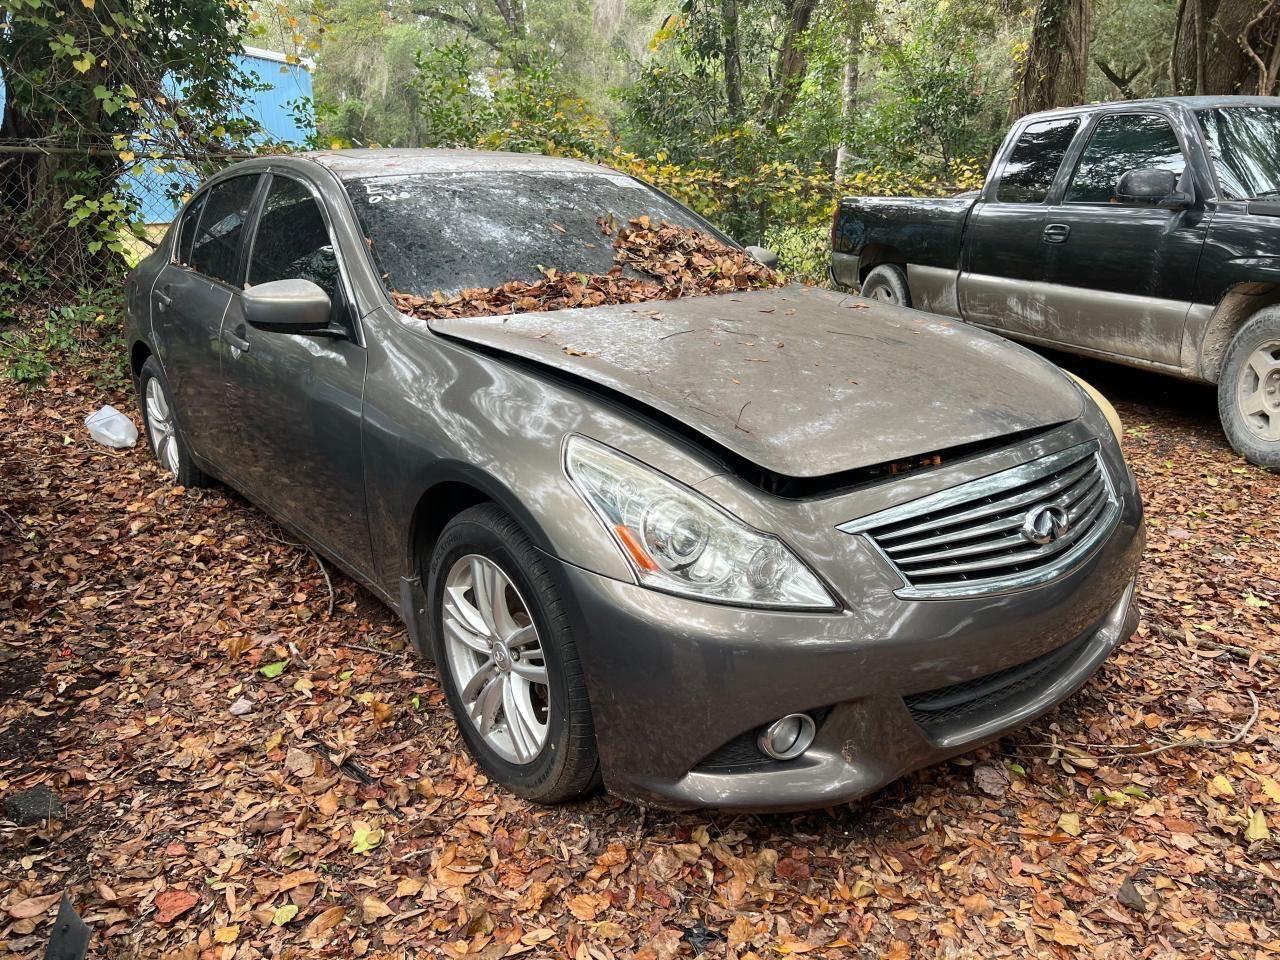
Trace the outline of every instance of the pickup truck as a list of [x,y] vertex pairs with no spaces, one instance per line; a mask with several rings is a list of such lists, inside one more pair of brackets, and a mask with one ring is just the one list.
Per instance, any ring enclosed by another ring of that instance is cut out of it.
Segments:
[[1219,415],[1232,448],[1255,464],[1280,470],[1280,98],[1223,96],[1167,98],[1072,107],[1032,114],[1016,122],[995,156],[981,191],[949,198],[846,197],[839,202],[832,225],[832,279],[866,296],[956,318],[1020,340],[1217,385]]

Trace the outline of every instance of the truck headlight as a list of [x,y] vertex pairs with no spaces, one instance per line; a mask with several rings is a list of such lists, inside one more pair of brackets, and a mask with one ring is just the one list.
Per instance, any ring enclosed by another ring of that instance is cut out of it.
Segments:
[[660,473],[597,442],[574,436],[566,444],[565,467],[568,477],[606,527],[630,563],[640,583],[646,587],[697,598],[748,606],[787,608],[831,609],[838,605],[817,577],[778,538],[751,528],[702,495]]

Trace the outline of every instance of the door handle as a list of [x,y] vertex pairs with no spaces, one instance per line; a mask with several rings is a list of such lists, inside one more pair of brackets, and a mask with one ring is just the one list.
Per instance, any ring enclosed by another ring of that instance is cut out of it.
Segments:
[[155,291],[155,295],[158,302],[157,307],[158,311],[162,311],[172,303],[172,298],[167,294],[168,287]]
[[233,332],[230,328],[224,327],[221,332],[221,338],[234,349],[242,353],[247,352],[250,348],[250,342],[237,334],[245,331],[245,327],[242,325],[238,328],[238,332]]
[[1045,226],[1042,236],[1043,242],[1054,243],[1063,243],[1068,239],[1070,232],[1070,225],[1059,223],[1052,223]]

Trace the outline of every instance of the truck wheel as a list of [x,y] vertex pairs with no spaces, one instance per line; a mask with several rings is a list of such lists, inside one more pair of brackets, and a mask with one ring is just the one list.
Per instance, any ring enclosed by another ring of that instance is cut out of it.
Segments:
[[901,267],[891,264],[881,264],[870,271],[860,288],[862,297],[906,307],[912,305],[905,272]]
[[1280,305],[1263,309],[1249,319],[1231,341],[1218,379],[1218,407],[1223,428],[1233,449],[1254,464],[1280,471]]

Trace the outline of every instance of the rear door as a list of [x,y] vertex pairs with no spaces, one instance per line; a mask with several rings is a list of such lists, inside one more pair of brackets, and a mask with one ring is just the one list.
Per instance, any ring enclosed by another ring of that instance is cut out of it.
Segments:
[[1056,342],[1116,356],[1179,366],[1185,320],[1195,294],[1196,271],[1208,224],[1202,204],[1178,211],[1120,201],[1116,195],[1117,180],[1129,170],[1144,168],[1166,169],[1181,178],[1187,169],[1185,146],[1170,118],[1158,112],[1125,110],[1102,114],[1093,121],[1086,144],[1058,203],[1048,209],[1046,230],[1056,230],[1056,240],[1045,274],[1045,299],[1057,326],[1044,334]]
[[267,183],[247,259],[246,287],[277,280],[301,278],[316,282],[331,297],[333,337],[263,331],[245,323],[242,296],[239,292],[230,301],[223,331],[228,346],[221,365],[234,402],[239,439],[234,456],[235,476],[248,494],[263,502],[360,573],[372,575],[363,471],[361,425],[366,353],[361,343],[351,292],[330,227],[329,216],[316,191],[303,179],[276,171]]
[[965,227],[960,284],[960,307],[965,320],[1003,331],[1041,336],[1045,326],[1044,304],[1038,286],[1050,257],[1043,239],[1046,205],[1082,119],[1074,114],[1029,122],[1017,133],[1004,156],[996,163],[997,176],[987,184]]
[[234,441],[226,386],[221,377],[221,323],[237,285],[244,228],[260,178],[255,173],[224,179],[196,196],[181,216],[174,259],[161,270],[152,289],[152,321],[156,347],[169,385],[179,427],[191,450],[220,469]]

